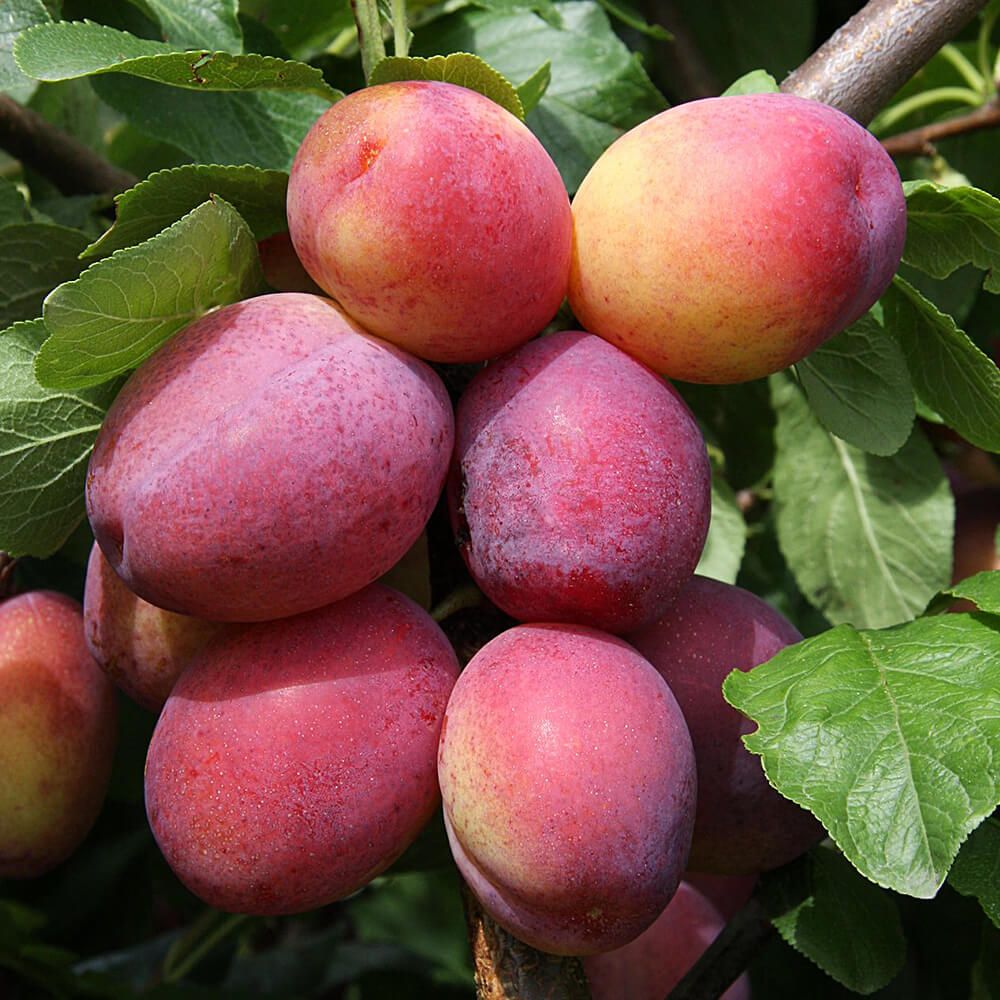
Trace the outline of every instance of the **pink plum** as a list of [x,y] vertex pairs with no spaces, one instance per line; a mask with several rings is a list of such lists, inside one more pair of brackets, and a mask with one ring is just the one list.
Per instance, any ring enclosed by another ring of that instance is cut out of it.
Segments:
[[555,165],[533,134],[515,117],[488,98],[466,88],[442,82],[407,81],[373,86],[351,94],[326,111],[306,136],[292,165],[287,203],[290,232],[297,253],[309,274],[364,327],[426,359],[449,362],[472,361],[495,356],[537,335],[552,318],[566,294],[572,235],[568,195]]
[[449,479],[449,499],[456,538],[474,579],[495,604],[517,619],[532,621],[571,621],[617,632],[635,628],[660,616],[694,571],[704,545],[710,513],[710,471],[703,439],[692,415],[676,393],[653,372],[598,337],[578,332],[561,332],[533,341],[488,367],[472,381],[458,404],[456,453]]
[[448,705],[438,761],[446,826],[457,866],[486,911],[510,932],[538,949],[557,954],[587,954],[620,947],[650,925],[675,892],[689,849],[695,794],[694,762],[687,727],[668,687],[654,669],[626,643],[607,634],[581,626],[542,624],[514,627],[491,641],[476,654],[460,677]]
[[896,167],[875,138],[845,114],[820,103],[785,94],[758,94],[705,99],[676,106],[640,124],[615,142],[597,161],[573,198],[574,245],[569,294],[572,309],[585,328],[605,338],[669,377],[695,382],[730,383],[761,377],[794,363],[861,316],[883,293],[899,264],[905,237],[905,201]]
[[441,492],[453,441],[453,415],[444,385],[428,366],[395,347],[362,331],[327,298],[299,293],[281,293],[250,299],[212,312],[180,332],[135,372],[112,405],[96,442],[88,473],[87,502],[93,532],[113,570],[144,600],[166,609],[218,622],[276,619],[326,604],[361,589],[395,564],[419,536]]
[[146,767],[146,806],[153,833],[167,861],[188,888],[211,906],[231,911],[260,914],[294,913],[321,906],[358,890],[397,858],[429,820],[439,801],[435,762],[443,712],[459,669],[454,653],[439,628],[422,609],[399,593],[376,584],[334,605],[282,620],[252,625],[205,647],[185,670],[167,701],[152,738]]

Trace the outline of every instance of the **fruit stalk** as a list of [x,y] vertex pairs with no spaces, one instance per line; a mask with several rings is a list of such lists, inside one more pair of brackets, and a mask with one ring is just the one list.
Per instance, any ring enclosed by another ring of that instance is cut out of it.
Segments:
[[351,0],[351,7],[356,23],[364,76],[367,83],[375,65],[384,58],[386,54],[378,8],[377,0]]

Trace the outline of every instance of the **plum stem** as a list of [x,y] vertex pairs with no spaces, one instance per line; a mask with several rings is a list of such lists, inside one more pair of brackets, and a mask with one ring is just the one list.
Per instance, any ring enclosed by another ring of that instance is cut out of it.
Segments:
[[444,597],[429,613],[435,622],[440,623],[460,611],[481,606],[483,601],[483,593],[473,584],[467,584],[457,587]]
[[981,95],[967,87],[945,86],[921,92],[894,105],[878,116],[872,124],[871,131],[878,136],[899,121],[916,111],[942,103],[962,103],[976,107],[981,104]]
[[249,918],[244,914],[228,914],[209,908],[199,916],[184,935],[173,943],[165,958],[162,973],[162,981],[166,983],[177,982],[185,976],[210,952],[231,933],[243,925]]
[[351,6],[356,25],[365,81],[369,81],[373,69],[386,55],[377,0],[351,0]]
[[890,136],[882,140],[882,145],[889,154],[895,156],[934,156],[934,142],[947,138],[987,128],[1000,127],[1000,101],[994,100],[968,113],[905,132]]
[[398,57],[407,57],[411,35],[408,26],[406,8],[406,0],[392,0],[392,20],[394,40],[394,54]]

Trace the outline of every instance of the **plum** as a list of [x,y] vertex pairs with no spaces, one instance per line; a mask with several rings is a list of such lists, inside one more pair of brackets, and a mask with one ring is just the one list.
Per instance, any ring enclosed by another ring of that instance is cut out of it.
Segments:
[[442,490],[453,440],[453,413],[442,381],[427,365],[357,327],[327,298],[300,293],[280,293],[247,300],[212,312],[180,332],[135,372],[111,407],[97,439],[87,475],[87,505],[93,532],[112,568],[142,599],[166,609],[218,622],[274,619],[322,606],[360,590],[395,564],[419,536]]
[[31,878],[47,872],[68,857],[88,833],[102,806],[110,776],[116,736],[117,704],[113,687],[89,654],[84,638],[82,611],[76,601],[55,592],[35,590],[0,603],[0,878]]
[[185,885],[212,907],[243,913],[282,914],[317,908],[358,890],[397,858],[427,822],[440,801],[434,765],[444,709],[459,669],[455,655],[440,629],[416,603],[388,588],[375,584],[330,606],[277,621],[250,625],[201,649],[179,679],[160,716],[149,749],[146,772],[146,807],[152,831],[167,861]]
[[803,638],[794,626],[764,601],[742,588],[695,575],[660,620],[626,636],[666,679],[680,706],[692,736],[698,777],[697,809],[689,866],[691,871],[738,875],[754,874],[779,866],[804,852],[824,835],[821,827],[812,815],[775,791],[766,779],[759,759],[743,747],[741,735],[754,731],[755,725],[724,701],[721,689],[724,678],[734,669],[747,670],[773,657],[780,649]]
[[671,378],[710,383],[738,382],[763,376],[794,363],[861,316],[883,293],[899,264],[905,237],[905,200],[896,168],[877,140],[860,125],[830,106],[786,94],[754,94],[707,99],[681,104],[647,120],[618,139],[595,163],[573,199],[574,247],[568,299],[580,323]]
[[295,156],[288,187],[287,212],[294,247],[309,274],[364,327],[421,357],[444,362],[474,361],[496,356],[538,334],[555,314],[567,291],[573,225],[568,196],[555,164],[531,131],[510,113],[478,92],[443,82],[407,81],[364,88],[335,103],[313,126]]
[[651,665],[623,641],[592,628],[547,623],[514,627],[489,642],[474,656],[457,682],[447,708],[438,761],[446,827],[457,866],[486,911],[514,935],[537,948],[554,954],[587,954],[620,947],[650,925],[675,892],[688,854],[694,810],[695,776],[690,737],[670,689]]
[[455,452],[448,487],[452,521],[459,547],[476,582],[493,602],[521,621],[568,621],[620,633],[657,619],[694,571],[704,545],[710,514],[710,471],[703,438],[691,414],[676,392],[646,367],[596,336],[568,330],[533,341],[490,365],[472,381],[458,404]]

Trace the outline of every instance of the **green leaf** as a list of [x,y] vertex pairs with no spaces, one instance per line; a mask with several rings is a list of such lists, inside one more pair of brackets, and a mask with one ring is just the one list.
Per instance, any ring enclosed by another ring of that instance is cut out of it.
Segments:
[[0,538],[0,549],[15,555],[49,556],[61,547],[84,516],[83,494],[89,453],[117,386],[70,392],[47,390],[37,384],[32,371],[36,354],[47,332],[41,319],[16,324],[0,334]]
[[51,334],[39,353],[35,372],[40,383],[53,388],[70,389],[95,385],[135,368],[170,336],[210,310],[245,298],[257,292],[262,281],[254,236],[235,210],[220,198],[210,199],[150,240],[93,264],[78,280],[58,287],[44,303],[44,322]]
[[1000,293],[1000,200],[985,191],[966,186],[943,187],[924,180],[904,183],[907,199],[907,232],[903,260],[936,278],[944,278],[963,265],[971,263],[989,272],[984,287],[991,292]]
[[433,23],[417,36],[416,44],[423,52],[474,51],[510,80],[526,80],[546,61],[551,62],[551,85],[526,120],[555,161],[570,192],[574,191],[599,154],[626,130],[665,108],[666,102],[653,85],[636,55],[616,36],[603,9],[591,0],[555,3],[563,24],[558,28],[527,11],[501,12],[467,8]]
[[995,364],[944,314],[907,282],[896,276],[883,298],[886,330],[897,336],[906,358],[914,386],[921,399],[941,415],[945,422],[973,444],[991,451],[1000,451],[1000,372]]
[[327,84],[319,70],[306,64],[257,54],[235,55],[227,52],[179,51],[166,43],[143,39],[94,22],[62,22],[36,26],[20,35],[14,47],[18,64],[24,72],[38,80],[56,81],[107,73],[124,73],[174,87],[199,91],[237,91],[280,90],[314,94],[334,103],[342,95]]
[[20,103],[27,102],[38,84],[18,68],[13,55],[13,48],[15,40],[22,31],[37,24],[49,23],[52,19],[41,0],[5,0],[0,6],[0,92],[5,93]]
[[103,257],[118,249],[132,246],[151,237],[215,194],[231,204],[245,220],[258,240],[287,229],[285,207],[288,173],[249,166],[185,165],[180,167],[156,172],[134,187],[116,197],[116,220],[114,225],[84,251],[83,258]]
[[650,38],[661,41],[673,41],[673,35],[661,25],[648,23],[638,9],[624,0],[598,0],[602,8],[613,18],[637,32]]
[[243,36],[237,15],[237,0],[142,0],[142,5],[158,20],[166,41],[176,48],[203,48],[234,53],[240,53],[243,48]]
[[537,105],[547,90],[551,82],[551,61],[546,61],[535,72],[516,88],[520,100],[526,114],[532,111]]
[[261,168],[288,171],[299,147],[309,129],[330,104],[315,95],[276,91],[238,94],[193,93],[134,78],[107,76],[94,81],[99,96],[128,119],[136,129],[155,139],[177,146],[194,159],[207,164],[236,165],[250,164]]
[[0,179],[0,228],[14,224],[30,222],[31,214],[22,194],[16,185],[6,179]]
[[562,18],[553,0],[470,0],[471,5],[486,10],[507,14],[520,11],[532,12],[557,29],[562,27]]
[[945,593],[954,597],[970,601],[976,605],[981,611],[995,615],[1000,615],[1000,571],[984,571],[974,575],[949,587]]
[[915,413],[913,389],[904,357],[897,341],[887,333],[875,317],[870,313],[824,344],[796,365],[796,371],[815,415],[828,431],[864,451],[883,456],[891,455],[904,445],[911,432]]
[[383,59],[373,68],[368,82],[370,86],[397,81],[420,80],[446,82],[462,86],[486,96],[521,120],[526,116],[516,89],[505,77],[477,55],[465,52],[456,52],[447,56],[419,57],[406,57],[390,56]]
[[948,881],[959,893],[977,898],[986,914],[996,927],[1000,927],[1000,819],[991,816],[976,829],[962,847],[949,873]]
[[747,528],[735,495],[725,479],[717,473],[713,473],[711,496],[711,517],[708,535],[702,555],[695,573],[728,583],[735,583],[741,564],[746,542]]
[[4,227],[0,233],[0,326],[6,326],[16,321],[31,319],[39,314],[43,300],[53,287],[78,275],[83,266],[77,258],[88,243],[88,236],[76,230],[44,223],[24,223]]
[[295,0],[294,6],[269,0],[243,0],[239,5],[241,13],[254,17],[277,38],[286,51],[296,58],[306,60],[322,53],[341,31],[352,30],[354,23],[349,0]]
[[786,942],[808,958],[839,983],[856,993],[870,994],[888,984],[904,965],[906,948],[898,907],[890,896],[865,879],[837,851],[820,846],[809,854],[812,871],[812,891],[807,900],[772,922]]
[[845,624],[782,650],[773,659],[749,672],[733,671],[722,687],[727,701],[758,724],[758,730],[743,739],[749,750],[760,755],[768,779],[780,793],[815,813],[855,868],[876,883],[909,895],[929,899],[939,890],[964,839],[996,807],[1000,796],[1000,629],[989,615],[949,614],[917,620],[881,631],[856,631]]
[[774,481],[776,526],[781,550],[803,594],[834,623],[849,622],[860,627],[884,627],[919,615],[936,592],[949,584],[952,554],[953,499],[939,461],[924,437],[916,429],[902,449],[890,457],[869,455],[830,434],[818,423],[799,388],[786,376],[772,376],[772,398],[777,415]]
[[753,70],[741,76],[727,87],[721,96],[729,96],[759,93],[777,93],[780,89],[775,78],[765,70]]

